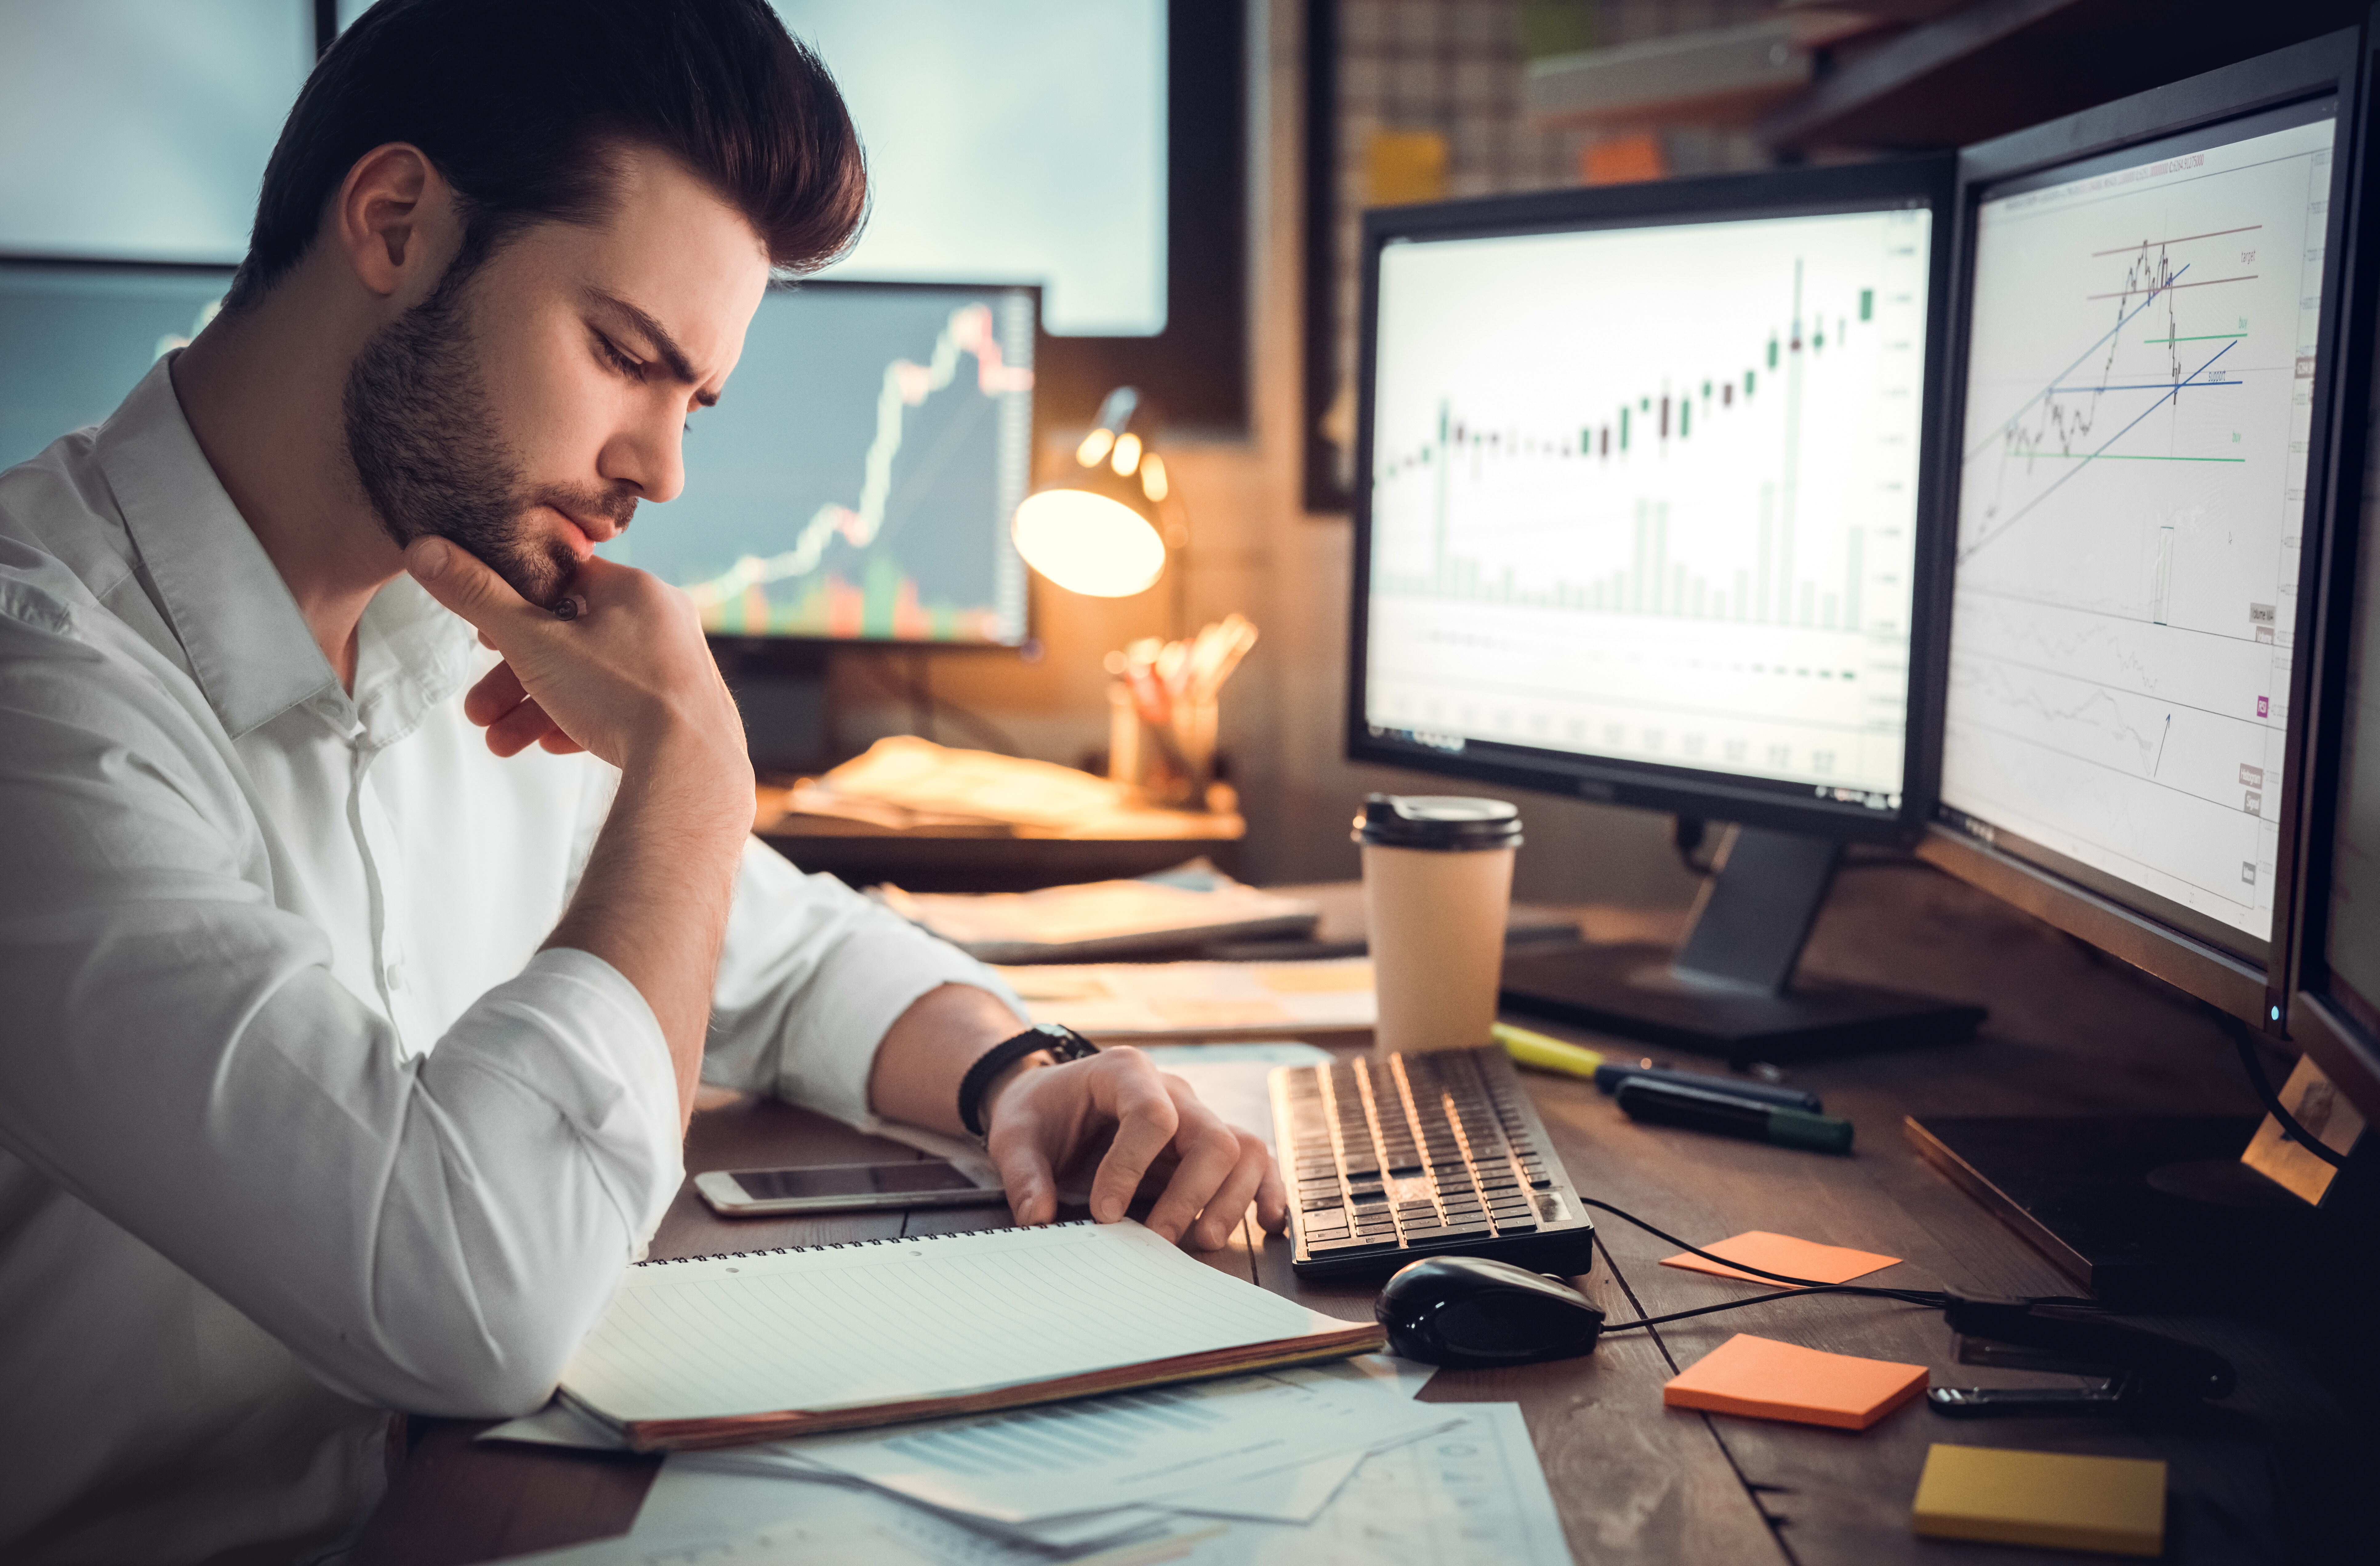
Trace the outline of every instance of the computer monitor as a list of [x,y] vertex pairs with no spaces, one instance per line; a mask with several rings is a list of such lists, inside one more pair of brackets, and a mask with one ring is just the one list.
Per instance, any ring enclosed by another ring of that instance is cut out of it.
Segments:
[[26,460],[67,431],[104,420],[163,354],[188,342],[212,317],[232,277],[232,268],[0,260],[0,468]]
[[1904,997],[1787,982],[1842,843],[1907,841],[1931,801],[1937,715],[1923,652],[1930,644],[1927,412],[1934,403],[1953,165],[1941,157],[1371,211],[1364,216],[1355,568],[1346,748],[1350,758],[1741,824],[1679,950],[1585,948],[1507,961],[1506,1003],[1673,1046],[1767,1061],[1815,1049],[1964,1034],[1981,1014]]
[[2281,1032],[2290,888],[2307,665],[2294,654],[2305,636],[2331,480],[2343,225],[2351,190],[2357,35],[2335,35],[1963,152],[1961,158],[1961,250],[1944,489],[1955,518],[1940,803],[1925,851],[1937,861],[2251,1025]]
[[2308,714],[2306,807],[2301,818],[2290,995],[2286,1013],[2290,1038],[2312,1057],[2331,1085],[2355,1105],[2367,1125],[2380,1124],[2380,629],[2373,620],[2380,601],[2380,449],[2372,427],[2380,363],[2372,323],[2380,316],[2380,260],[2367,232],[2352,249],[2359,263],[2343,306],[2333,522],[2323,540],[2322,592],[2314,602],[2307,661],[2313,686]]
[[717,407],[694,414],[685,442],[686,491],[667,505],[646,507],[604,553],[666,578],[693,595],[745,719],[754,764],[767,772],[809,771],[841,760],[829,654],[832,647],[1014,649],[1028,638],[1026,571],[1009,537],[1009,520],[1030,485],[1035,424],[1034,370],[1040,292],[1037,286],[810,281],[770,289],[748,328],[743,355]]
[[[2250,1057],[2249,1029],[2284,1037],[2308,785],[2306,722],[2331,517],[2353,515],[2361,471],[2340,467],[2342,353],[2362,152],[2362,37],[2348,30],[1963,151],[1960,157],[1958,274],[1944,449],[1945,508],[1954,519],[1940,796],[1925,856],[2203,1002]],[[2235,1117],[1923,1118],[1910,1131],[1925,1154],[2102,1297],[2146,1298],[2206,1287],[2204,1258],[2300,1245],[2295,1199],[2240,1165],[2257,1121]]]

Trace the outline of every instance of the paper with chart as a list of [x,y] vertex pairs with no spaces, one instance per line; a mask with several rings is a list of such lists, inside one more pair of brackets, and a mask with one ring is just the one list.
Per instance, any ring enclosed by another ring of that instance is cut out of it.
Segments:
[[1365,721],[1373,732],[1440,747],[1483,742],[1706,769],[1801,784],[1879,810],[1899,807],[1933,213],[1903,204],[1891,210],[1570,233],[1398,242],[1381,252]]
[[924,1503],[1013,1524],[1142,1504],[1248,1483],[1289,1468],[1413,1437],[1455,1418],[1436,1405],[1415,1402],[1365,1377],[1338,1378],[1292,1371],[1165,1387],[978,1416],[834,1435],[719,1455],[743,1463],[764,1463],[777,1451],[803,1467],[832,1469]]
[[2151,150],[2131,164],[1985,192],[1980,206],[1959,499],[1954,611],[1942,795],[1955,821],[2022,839],[2242,936],[2268,938],[2291,639],[2295,621],[2337,104],[2317,103],[2222,128],[2219,144]]
[[[1131,1560],[1183,1561],[1187,1566],[1566,1566],[1572,1558],[1520,1409],[1511,1404],[1450,1405],[1461,1424],[1368,1457],[1326,1511],[1307,1525],[1232,1522],[1190,1516],[1151,1519],[1114,1547]],[[870,1566],[1045,1566],[1053,1557],[873,1491],[814,1481],[739,1475],[703,1468],[708,1454],[675,1454],[663,1465],[630,1536],[522,1559],[516,1566],[805,1566],[824,1560]]]

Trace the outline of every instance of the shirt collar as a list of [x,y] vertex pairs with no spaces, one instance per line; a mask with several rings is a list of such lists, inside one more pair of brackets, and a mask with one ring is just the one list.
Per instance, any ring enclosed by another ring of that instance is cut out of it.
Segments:
[[[278,571],[219,481],[190,430],[170,380],[171,354],[161,358],[98,433],[94,455],[106,473],[128,529],[194,676],[228,734],[235,739],[313,697],[345,711],[349,700]],[[471,674],[473,640],[466,624],[441,607],[408,577],[398,577],[377,594],[361,620],[354,712],[378,745],[410,732],[429,707],[453,694]]]

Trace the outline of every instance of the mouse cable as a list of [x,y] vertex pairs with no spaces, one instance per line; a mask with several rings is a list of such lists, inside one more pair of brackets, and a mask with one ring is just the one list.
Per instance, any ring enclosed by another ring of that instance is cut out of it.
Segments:
[[1934,1292],[1844,1285],[1819,1284],[1778,1291],[1767,1295],[1739,1299],[1603,1326],[1600,1330],[1606,1336],[1615,1332],[1647,1328],[1678,1320],[1805,1295],[1837,1293],[1885,1298],[1933,1310],[1947,1309],[1948,1296]]
[[[1580,1196],[1580,1204],[1611,1215],[1694,1256],[1737,1271],[1791,1287],[1789,1293],[1835,1292],[1893,1298],[1936,1309],[1947,1308],[1949,1296],[1941,1291],[1904,1290],[1836,1284],[1786,1275],[1720,1256],[1686,1242],[1626,1211],[1600,1200]],[[1765,1300],[1788,1297],[1786,1293],[1737,1301],[1623,1325],[1632,1327],[1760,1303]],[[2105,1309],[2096,1300],[2071,1296],[2027,1296],[2025,1304],[2083,1310]]]

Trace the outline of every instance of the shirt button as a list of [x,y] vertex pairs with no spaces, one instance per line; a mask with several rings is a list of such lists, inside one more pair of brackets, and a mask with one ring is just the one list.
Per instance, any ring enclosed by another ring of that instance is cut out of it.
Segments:
[[384,968],[384,978],[387,989],[392,991],[401,991],[405,987],[405,970],[402,963],[391,963]]

